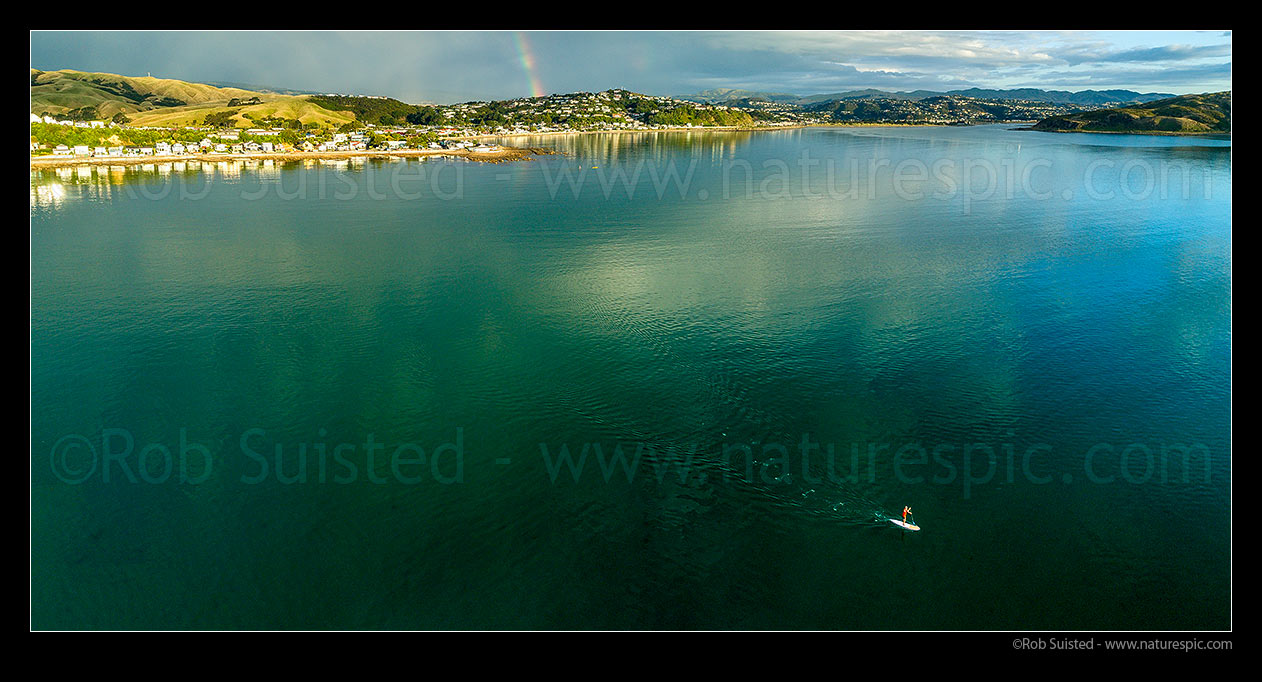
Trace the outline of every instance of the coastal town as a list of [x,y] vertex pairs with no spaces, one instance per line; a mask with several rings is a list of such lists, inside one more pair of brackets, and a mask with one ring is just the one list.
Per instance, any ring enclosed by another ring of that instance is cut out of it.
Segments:
[[[166,126],[132,125],[125,115],[111,119],[85,118],[96,112],[77,110],[74,118],[52,113],[31,113],[31,155],[33,160],[137,159],[147,157],[363,152],[493,155],[504,149],[489,138],[574,132],[804,125],[815,121],[809,118],[752,116],[732,107],[685,103],[670,98],[635,95],[621,90],[598,93],[576,93],[502,102],[475,102],[444,106],[413,106],[386,98],[350,95],[317,95],[311,100],[327,106],[343,106],[356,114],[355,120],[338,126],[275,117],[245,120],[256,125],[244,128],[229,116],[211,114],[192,125]],[[378,115],[384,104],[393,111]]]
[[[412,132],[406,129],[381,129],[380,134],[371,123],[366,131],[332,132],[322,136],[317,132],[308,132],[301,141],[282,141],[278,139],[286,131],[280,128],[266,129],[208,128],[192,126],[174,130],[141,128],[147,130],[172,133],[172,138],[159,140],[151,144],[65,144],[45,145],[35,141],[31,143],[32,156],[123,159],[127,158],[217,155],[282,154],[297,152],[312,152],[397,151],[410,149],[466,151],[473,153],[491,153],[501,150],[499,145],[462,139],[419,142],[397,138]],[[103,121],[72,121],[31,114],[32,126],[51,126],[116,132],[109,138],[117,138],[122,126]],[[189,133],[202,133],[200,140],[188,140]]]
[[[389,154],[458,154],[476,158],[498,158],[503,155],[502,138],[569,133],[709,129],[769,129],[818,125],[963,125],[1000,122],[1030,122],[1091,107],[1018,100],[988,100],[955,96],[928,97],[919,100],[867,96],[800,104],[745,98],[723,101],[696,101],[613,89],[596,93],[569,93],[487,102],[469,102],[447,105],[414,105],[381,96],[330,94],[305,96],[304,101],[317,111],[344,116],[344,122],[251,113],[261,102],[260,97],[234,98],[176,124],[144,124],[143,112],[138,113],[139,123],[121,111],[108,118],[91,105],[68,111],[32,112],[30,152],[33,165],[133,160],[162,157],[372,153]],[[168,98],[156,102],[174,112],[185,103]]]

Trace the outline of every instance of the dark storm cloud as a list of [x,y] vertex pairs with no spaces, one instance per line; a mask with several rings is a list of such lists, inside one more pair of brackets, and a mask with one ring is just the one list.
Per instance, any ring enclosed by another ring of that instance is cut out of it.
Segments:
[[682,94],[716,86],[806,94],[872,87],[893,90],[981,87],[1108,87],[1187,92],[1230,88],[1230,36],[1214,32],[1134,33],[904,31],[800,32],[529,32],[520,37],[508,32],[32,32],[31,66],[43,69],[65,68],[202,81],[227,81],[303,90],[387,95],[414,102],[504,98],[528,95],[535,81],[547,92],[593,91],[616,87],[657,94]]

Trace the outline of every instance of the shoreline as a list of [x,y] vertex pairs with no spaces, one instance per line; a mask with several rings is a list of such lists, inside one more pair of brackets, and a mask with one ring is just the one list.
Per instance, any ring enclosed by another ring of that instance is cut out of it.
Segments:
[[814,128],[906,127],[972,127],[980,125],[1017,124],[1028,123],[1033,121],[1013,121],[1009,122],[987,122],[972,124],[908,123],[872,123],[862,122],[808,123],[780,126],[758,126],[752,127],[722,126],[632,129],[559,131],[477,135],[449,138],[444,139],[465,140],[485,140],[519,138],[601,134],[627,134],[701,132],[768,132]]
[[553,150],[535,148],[504,148],[490,152],[476,152],[466,149],[436,149],[383,151],[379,150],[365,151],[287,152],[227,154],[193,154],[154,156],[98,157],[46,156],[30,157],[31,170],[49,168],[83,166],[125,166],[181,162],[195,162],[212,163],[228,161],[259,160],[287,161],[308,160],[342,160],[354,158],[399,158],[454,157],[485,163],[499,163],[532,160],[534,156],[556,154]]
[[[396,158],[453,157],[486,163],[500,163],[532,160],[535,155],[565,155],[558,150],[536,147],[502,147],[494,152],[474,152],[468,149],[432,149],[340,151],[311,152],[303,151],[263,153],[216,154],[208,153],[157,156],[85,157],[43,155],[30,157],[30,169],[84,166],[124,166],[193,161],[208,163],[227,161],[260,160],[288,161],[303,160],[337,160],[355,158]],[[493,134],[445,138],[449,140],[498,140],[516,138],[591,135],[699,132],[710,133],[765,132],[816,128],[899,127],[945,127],[947,124],[901,123],[827,123],[785,126],[673,128],[558,131],[516,134]]]
[[1230,132],[1216,131],[1194,131],[1190,132],[1172,131],[1139,131],[1105,130],[1059,129],[1042,129],[1028,126],[1026,127],[1017,127],[1010,129],[1016,131],[1024,131],[1058,133],[1116,134],[1121,135],[1142,135],[1188,137],[1230,140],[1232,136]]
[[682,132],[754,132],[799,129],[817,126],[821,124],[802,124],[789,126],[740,127],[732,126],[722,126],[663,128],[592,130],[555,131],[497,134],[490,134],[445,138],[456,140],[486,140],[516,138],[569,136],[576,135],[613,134],[677,133]]
[[[269,160],[283,162],[307,160],[330,160],[445,157],[458,158],[484,163],[504,163],[531,160],[538,155],[564,155],[559,151],[547,148],[504,146],[493,152],[475,152],[469,149],[433,149],[334,151],[317,152],[299,151],[264,153],[215,154],[207,153],[156,156],[96,157],[82,157],[45,155],[29,157],[31,170],[51,168],[85,166],[129,166],[181,162],[213,163],[226,161]],[[623,134],[768,132],[814,128],[917,127],[972,127],[976,125],[1008,125],[1002,122],[960,125],[924,123],[831,123],[784,126],[676,128],[556,131],[516,134],[493,134],[447,138],[453,140],[500,140],[514,138]],[[1007,130],[1040,132],[1137,135],[1175,136],[1230,140],[1232,134],[1219,132],[1055,130],[1036,129],[1032,126],[1015,125]]]

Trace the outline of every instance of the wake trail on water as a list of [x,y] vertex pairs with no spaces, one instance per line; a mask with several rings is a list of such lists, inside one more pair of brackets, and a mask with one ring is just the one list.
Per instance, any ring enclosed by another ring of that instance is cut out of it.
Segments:
[[[599,326],[650,351],[654,360],[648,368],[636,367],[640,376],[648,372],[646,381],[679,383],[680,376],[689,377],[695,394],[685,407],[703,414],[694,430],[675,434],[650,431],[609,404],[571,384],[558,398],[567,408],[620,437],[646,444],[657,463],[678,464],[689,462],[693,472],[688,479],[696,484],[698,472],[705,471],[711,481],[716,474],[732,480],[747,481],[774,506],[855,526],[875,526],[888,522],[883,505],[862,493],[857,483],[823,477],[818,481],[802,481],[792,471],[768,484],[759,473],[770,463],[756,454],[752,456],[753,476],[750,480],[749,469],[717,456],[725,443],[765,443],[774,441],[774,425],[788,423],[787,416],[760,407],[742,394],[733,378],[712,368],[688,360],[675,351],[663,336],[678,329],[667,320],[642,321],[606,295],[595,294],[583,300]],[[680,481],[673,472],[666,474],[665,481]]]

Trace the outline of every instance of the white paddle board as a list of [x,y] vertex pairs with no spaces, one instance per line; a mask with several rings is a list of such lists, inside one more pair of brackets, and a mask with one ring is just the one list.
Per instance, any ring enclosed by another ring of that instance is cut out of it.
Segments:
[[889,519],[892,523],[905,529],[913,531],[919,531],[920,527],[916,525],[909,523],[896,519]]

